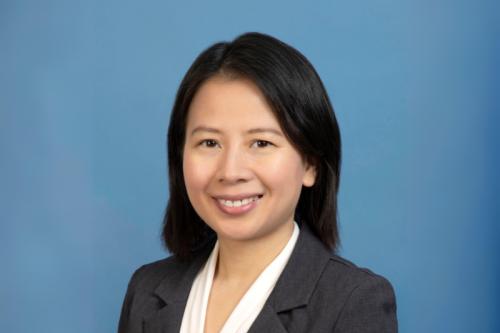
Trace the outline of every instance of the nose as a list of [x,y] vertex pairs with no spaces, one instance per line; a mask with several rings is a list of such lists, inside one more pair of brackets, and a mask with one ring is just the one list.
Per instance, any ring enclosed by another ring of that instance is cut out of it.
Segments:
[[218,169],[218,181],[228,183],[236,183],[246,181],[251,177],[251,173],[248,167],[248,162],[246,157],[244,153],[237,146],[232,148],[228,148],[221,156],[220,163]]

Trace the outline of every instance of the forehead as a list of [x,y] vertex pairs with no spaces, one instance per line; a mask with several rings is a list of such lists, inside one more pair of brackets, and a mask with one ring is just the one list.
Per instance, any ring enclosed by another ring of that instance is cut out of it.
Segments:
[[250,79],[228,79],[219,77],[215,77],[204,82],[195,95],[189,107],[187,124],[188,129],[200,126],[210,126],[229,129],[241,129],[251,127],[273,127],[279,130],[279,124],[272,110],[265,97],[258,87]]

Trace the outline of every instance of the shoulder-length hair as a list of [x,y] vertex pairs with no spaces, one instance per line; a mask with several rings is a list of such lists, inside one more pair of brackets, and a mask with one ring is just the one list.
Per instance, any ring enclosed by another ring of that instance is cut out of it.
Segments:
[[191,204],[186,191],[183,173],[183,153],[188,109],[195,93],[206,80],[217,75],[233,79],[244,78],[252,80],[261,90],[289,141],[297,150],[304,160],[316,168],[316,179],[313,187],[303,187],[297,205],[294,218],[300,225],[306,222],[325,246],[332,250],[336,251],[339,244],[337,202],[341,161],[341,141],[339,128],[329,97],[319,76],[309,61],[298,50],[271,36],[255,32],[249,32],[239,36],[231,42],[218,42],[204,50],[195,60],[185,75],[177,92],[171,115],[167,138],[168,144],[169,190],[170,194],[163,221],[162,239],[167,249],[181,260],[186,260],[192,257],[195,251],[215,236],[215,232],[198,216]]

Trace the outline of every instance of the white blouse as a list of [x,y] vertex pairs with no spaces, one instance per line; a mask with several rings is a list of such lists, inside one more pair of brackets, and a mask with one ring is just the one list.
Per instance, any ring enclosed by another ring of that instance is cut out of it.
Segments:
[[[286,245],[274,260],[267,266],[253,283],[241,299],[226,321],[220,332],[221,333],[246,333],[260,312],[283,270],[291,254],[299,235],[299,227],[294,220],[294,229],[292,235]],[[205,320],[208,301],[218,256],[219,243],[218,239],[207,261],[203,267],[198,273],[192,285],[182,320],[180,333],[204,333]]]

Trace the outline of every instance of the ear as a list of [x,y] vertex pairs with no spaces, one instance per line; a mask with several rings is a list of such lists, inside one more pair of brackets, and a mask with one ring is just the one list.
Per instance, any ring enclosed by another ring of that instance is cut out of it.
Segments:
[[316,167],[312,165],[306,164],[306,167],[302,182],[304,186],[308,187],[312,187],[315,183],[317,173],[316,168]]

